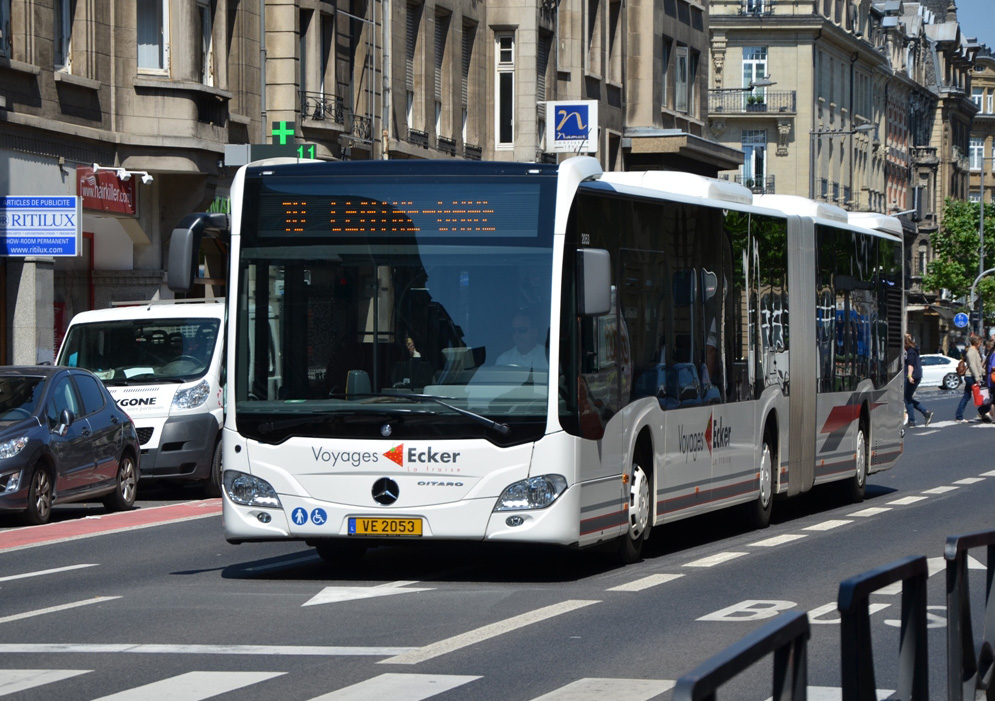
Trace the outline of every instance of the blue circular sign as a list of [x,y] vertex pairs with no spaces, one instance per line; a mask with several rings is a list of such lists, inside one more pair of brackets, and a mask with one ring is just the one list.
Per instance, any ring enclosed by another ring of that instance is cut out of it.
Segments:
[[966,313],[960,312],[962,313],[957,313],[954,317],[953,322],[956,327],[961,328],[967,327],[969,323],[969,318]]

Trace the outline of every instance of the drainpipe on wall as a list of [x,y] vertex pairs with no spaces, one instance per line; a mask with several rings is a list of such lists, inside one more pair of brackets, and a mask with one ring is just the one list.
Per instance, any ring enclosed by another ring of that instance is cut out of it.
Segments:
[[266,81],[266,62],[267,58],[265,30],[265,0],[259,0],[259,21],[260,31],[259,35],[260,47],[260,101],[261,99],[260,134],[259,143],[266,143],[267,126]]

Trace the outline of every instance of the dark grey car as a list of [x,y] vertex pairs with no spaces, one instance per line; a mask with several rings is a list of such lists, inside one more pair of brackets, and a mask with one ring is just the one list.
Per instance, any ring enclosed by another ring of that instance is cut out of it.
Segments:
[[87,370],[52,366],[0,366],[0,511],[21,511],[23,522],[30,524],[41,524],[49,521],[53,504],[101,498],[106,508],[113,511],[130,509],[134,504],[139,473],[140,449],[133,421],[115,402],[101,381]]

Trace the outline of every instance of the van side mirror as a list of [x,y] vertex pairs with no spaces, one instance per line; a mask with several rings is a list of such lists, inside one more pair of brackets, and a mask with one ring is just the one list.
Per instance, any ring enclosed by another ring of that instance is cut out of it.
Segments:
[[596,316],[606,314],[611,310],[611,259],[608,251],[601,249],[578,249],[577,254],[577,299],[578,313],[582,316]]

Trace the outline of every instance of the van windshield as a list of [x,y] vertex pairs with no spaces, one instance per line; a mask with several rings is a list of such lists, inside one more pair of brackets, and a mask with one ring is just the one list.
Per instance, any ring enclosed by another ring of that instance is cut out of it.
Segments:
[[207,372],[216,349],[220,330],[220,320],[213,318],[189,318],[132,319],[75,324],[69,330],[59,358],[58,364],[89,369],[108,385],[123,384],[145,384],[159,382],[186,382],[200,378]]

